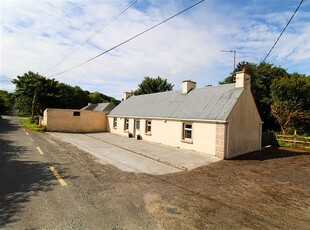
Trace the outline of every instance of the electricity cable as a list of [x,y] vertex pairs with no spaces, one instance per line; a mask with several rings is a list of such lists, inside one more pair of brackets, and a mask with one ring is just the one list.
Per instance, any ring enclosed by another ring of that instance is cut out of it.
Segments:
[[301,0],[301,1],[291,17],[282,31],[269,51],[265,57],[262,61],[262,62],[266,62],[265,61],[272,51],[281,37],[288,26],[293,18],[294,18],[295,14],[296,14],[300,7],[303,2],[303,0]]
[[128,39],[109,49],[89,59],[85,61],[66,70],[60,72],[56,74],[49,76],[50,77],[54,77],[70,71],[83,65],[105,54],[123,45],[140,36],[157,27],[172,19],[185,12],[196,6],[204,1],[205,0],[201,0],[183,10],[172,16],[151,27]]
[[46,71],[48,72],[60,64],[64,61],[74,53],[81,47],[91,40],[94,37],[99,33],[113,22],[120,16],[124,13],[135,4],[138,0],[134,0],[129,3],[121,10],[115,15],[110,19],[102,26],[89,37],[84,41],[81,43],[76,47],[67,55],[53,66]]

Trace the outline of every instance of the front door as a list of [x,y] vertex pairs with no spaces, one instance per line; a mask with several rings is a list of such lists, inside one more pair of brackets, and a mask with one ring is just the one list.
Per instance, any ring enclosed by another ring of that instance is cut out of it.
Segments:
[[140,135],[140,120],[135,120],[135,136]]

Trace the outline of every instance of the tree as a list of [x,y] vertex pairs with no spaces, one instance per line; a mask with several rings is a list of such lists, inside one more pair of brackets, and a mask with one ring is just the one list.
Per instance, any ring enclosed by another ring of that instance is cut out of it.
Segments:
[[286,70],[280,67],[274,66],[273,64],[265,63],[256,64],[248,62],[239,62],[234,72],[222,82],[219,84],[233,83],[234,76],[236,71],[241,71],[243,66],[245,66],[247,72],[251,77],[251,88],[253,95],[255,101],[261,118],[264,122],[263,126],[265,130],[274,130],[278,128],[276,121],[271,112],[270,102],[271,94],[271,89],[270,89],[273,79],[280,79],[289,75]]
[[173,84],[167,82],[167,79],[164,79],[158,76],[157,78],[153,78],[146,76],[143,81],[138,85],[138,89],[134,91],[134,95],[138,95],[154,93],[161,92],[170,91],[172,90],[174,85],[171,85]]
[[17,79],[12,80],[16,87],[14,94],[15,99],[15,106],[21,113],[26,114],[31,114],[32,120],[37,115],[42,115],[44,110],[47,108],[76,109],[79,109],[83,107],[93,100],[97,102],[109,101],[118,104],[119,102],[115,98],[107,96],[98,92],[91,93],[82,89],[78,86],[73,87],[64,83],[60,83],[54,79],[48,79],[36,73],[30,71],[21,76],[17,76]]
[[[30,71],[21,76],[17,76],[17,79],[13,79],[12,82],[16,87],[14,94],[15,98],[20,100],[27,101],[31,100],[31,116],[32,122],[35,115],[42,115],[45,109],[55,96],[57,94],[57,90],[56,86],[58,82],[53,79],[48,79],[36,73]],[[18,109],[24,109],[19,107]],[[21,104],[17,106],[22,106]]]
[[13,108],[13,101],[11,93],[8,92],[4,90],[0,90],[0,113],[4,113]]
[[309,121],[310,117],[310,77],[296,73],[290,75],[279,79],[274,79],[271,86],[271,110],[274,116],[278,122],[281,128],[283,134],[290,132],[293,130],[302,130],[307,131],[308,123],[303,123]]
[[89,98],[91,103],[96,103],[111,102],[115,104],[116,105],[120,103],[121,102],[112,97],[106,95],[96,91],[94,92],[89,94]]
[[17,109],[18,109],[18,113],[21,115],[27,115],[31,114],[31,107],[32,99],[29,98],[24,96],[20,96],[15,98],[14,108]]

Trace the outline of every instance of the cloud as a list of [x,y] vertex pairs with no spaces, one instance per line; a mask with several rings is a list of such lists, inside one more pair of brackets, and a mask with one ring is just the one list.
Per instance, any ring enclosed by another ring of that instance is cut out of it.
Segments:
[[[230,74],[233,68],[233,54],[219,52],[223,50],[237,50],[237,61],[244,61],[259,62],[267,53],[293,11],[295,6],[290,9],[282,9],[280,5],[275,11],[273,4],[268,1],[236,1],[232,2],[225,0],[220,2],[209,0],[153,30],[82,66],[64,74],[54,77],[59,81],[79,86],[90,91],[99,91],[117,98],[121,97],[123,91],[134,90],[145,76],[161,76],[166,78],[175,85],[176,90],[184,79],[191,79],[197,82],[200,87],[209,84],[216,84]],[[11,79],[30,70],[49,76],[72,67],[132,37],[190,5],[192,1],[179,1],[175,0],[165,1],[139,1],[111,24],[85,44],[59,65],[52,69],[51,68],[70,53],[130,2],[121,0],[100,1],[96,0],[60,1],[48,0],[43,1],[27,0],[23,1],[15,0],[2,0],[1,76]],[[300,70],[309,75],[309,70],[304,66],[309,64],[309,13],[301,8],[267,61],[273,62],[293,71]],[[12,90],[12,85],[1,82],[1,88]]]

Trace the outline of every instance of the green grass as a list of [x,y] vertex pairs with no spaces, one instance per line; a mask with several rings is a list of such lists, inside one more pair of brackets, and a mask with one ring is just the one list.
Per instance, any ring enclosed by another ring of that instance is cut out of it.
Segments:
[[25,127],[23,128],[29,129],[35,131],[44,131],[45,129],[45,127],[41,127],[35,122],[36,123],[31,123],[31,118],[24,118],[20,120],[21,124]]

